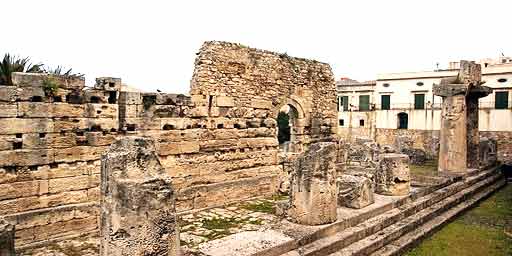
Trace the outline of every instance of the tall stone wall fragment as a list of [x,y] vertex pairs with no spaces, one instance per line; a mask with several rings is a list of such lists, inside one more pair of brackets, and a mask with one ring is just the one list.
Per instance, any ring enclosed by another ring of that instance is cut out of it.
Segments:
[[372,187],[372,181],[368,178],[363,176],[345,175],[341,175],[337,178],[338,200],[338,205],[358,209],[363,208],[375,202],[374,195]]
[[291,187],[290,208],[288,212],[289,217],[296,223],[308,225],[317,225],[335,222],[337,218],[336,212],[337,202],[336,193],[336,164],[335,166],[337,152],[335,143],[329,142],[319,142],[311,145],[305,152],[298,156],[291,180]]
[[11,224],[6,221],[2,218],[0,218],[0,255],[3,256],[14,256],[15,254],[14,242],[15,240],[15,230],[14,225]]
[[396,196],[407,195],[410,191],[410,180],[409,157],[404,154],[389,153],[380,155],[379,160],[378,166],[377,170],[375,174],[375,181],[376,185],[375,192],[379,194],[386,195]]
[[106,256],[137,255],[178,255],[179,245],[179,239],[175,208],[175,195],[171,183],[171,179],[166,173],[155,153],[155,147],[152,140],[138,137],[126,137],[116,141],[102,157],[101,178],[101,246],[100,255]]

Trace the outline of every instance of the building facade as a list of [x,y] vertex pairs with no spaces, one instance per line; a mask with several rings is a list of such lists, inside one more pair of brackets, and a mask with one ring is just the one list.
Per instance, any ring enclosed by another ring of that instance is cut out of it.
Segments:
[[[457,76],[459,62],[449,62],[449,69],[417,72],[393,73],[379,74],[375,81],[360,82],[345,78],[337,82],[338,102],[338,133],[342,138],[350,140],[355,136],[369,137],[381,144],[396,145],[401,140],[410,141],[414,147],[425,150],[430,157],[435,158],[437,155],[442,97],[433,95],[432,90],[434,84],[439,84],[441,79],[452,76]],[[501,57],[497,59],[484,59],[479,62],[482,66],[482,80],[494,91],[488,96],[480,99],[479,106],[479,128],[481,136],[492,137],[498,140],[499,153],[502,160],[512,159],[512,146],[508,142],[512,137],[512,102],[511,98],[512,88],[512,58],[506,57]]]

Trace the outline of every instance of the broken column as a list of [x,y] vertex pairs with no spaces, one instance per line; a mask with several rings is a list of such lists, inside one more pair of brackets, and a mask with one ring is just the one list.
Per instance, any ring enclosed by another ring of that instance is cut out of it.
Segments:
[[479,150],[480,156],[479,158],[480,162],[479,164],[481,168],[488,168],[496,165],[498,160],[497,157],[497,141],[491,138],[481,138],[480,141],[480,145],[479,143],[480,148]]
[[6,221],[2,218],[0,218],[0,255],[4,256],[14,256],[15,254],[15,249],[14,245],[15,237],[15,230],[14,225],[11,224]]
[[153,141],[147,138],[133,137],[126,137],[116,141],[102,157],[101,178],[101,244],[100,255],[106,256],[137,255],[178,255],[179,245],[179,239],[175,208],[175,195],[171,184],[171,180],[157,158]]
[[372,187],[372,181],[368,178],[363,176],[347,175],[341,175],[337,178],[338,200],[338,205],[358,209],[363,208],[375,202],[374,195]]
[[463,172],[470,168],[478,168],[479,162],[478,158],[479,154],[478,110],[478,99],[487,96],[492,90],[488,87],[482,86],[481,77],[481,66],[475,62],[461,61],[458,76],[442,79],[440,85],[434,85],[434,94],[443,97],[441,116],[440,143],[439,156],[439,171]]
[[335,143],[329,142],[320,142],[310,145],[306,151],[298,156],[292,173],[291,184],[291,188],[290,207],[288,211],[288,216],[296,223],[308,225],[317,225],[335,222],[337,218],[336,211],[337,206],[336,189],[336,147]]
[[381,154],[379,157],[379,161],[377,170],[375,173],[375,192],[379,194],[385,195],[398,196],[405,195],[409,194],[410,190],[410,181],[409,158],[407,155],[404,154],[388,153],[386,154]]

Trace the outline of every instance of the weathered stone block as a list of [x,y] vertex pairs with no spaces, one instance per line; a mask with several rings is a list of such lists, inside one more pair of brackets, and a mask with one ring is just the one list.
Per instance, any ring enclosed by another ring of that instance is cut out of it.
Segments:
[[128,92],[122,91],[124,92],[120,92],[119,99],[119,103],[122,104],[131,105],[135,105],[142,104],[142,97],[140,92]]
[[338,205],[358,209],[363,208],[375,202],[374,195],[372,187],[372,181],[366,177],[360,176],[346,175],[342,175],[337,178],[338,200]]
[[375,192],[380,194],[387,195],[398,196],[405,195],[409,194],[410,190],[410,180],[409,157],[404,154],[387,153],[389,154],[380,154],[379,159],[378,167],[375,173],[375,179],[376,187]]
[[17,95],[18,93],[17,88],[16,86],[12,86],[0,85],[0,101],[3,102],[12,102],[16,101]]
[[291,181],[291,187],[290,208],[287,215],[295,222],[307,225],[317,225],[331,223],[337,220],[336,207],[337,209],[336,169],[335,165],[336,157],[336,144],[328,142],[321,142],[310,145],[307,151],[298,156],[296,162]]
[[17,115],[17,105],[15,104],[0,104],[0,118],[16,117]]
[[102,158],[101,211],[101,244],[100,255],[118,256],[123,255],[179,255],[179,239],[175,208],[175,197],[170,178],[162,167],[155,153],[155,148],[152,140],[135,137],[127,137],[116,141]]
[[94,88],[109,91],[120,91],[121,87],[121,80],[120,78],[106,77],[98,77],[100,78],[96,78],[96,82],[94,86]]
[[252,99],[251,103],[251,107],[257,109],[271,109],[272,107],[272,101],[260,99]]
[[30,133],[45,133],[53,131],[53,123],[51,120],[42,118],[34,118],[30,119],[22,118],[4,118],[0,123],[0,134],[7,134]]
[[233,97],[223,96],[217,96],[216,99],[216,106],[221,107],[232,107],[236,104],[234,104],[234,99]]
[[[44,87],[44,81],[46,81],[50,75],[42,73],[32,73],[12,72],[12,78],[13,84],[22,87]],[[59,88],[68,89],[75,89],[79,90],[85,87],[85,78],[81,77],[71,77],[67,76],[51,75],[51,79],[58,84]]]

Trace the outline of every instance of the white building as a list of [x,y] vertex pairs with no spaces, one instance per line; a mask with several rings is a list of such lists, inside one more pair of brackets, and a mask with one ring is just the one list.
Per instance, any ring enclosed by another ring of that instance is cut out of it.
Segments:
[[[397,136],[409,136],[413,138],[416,147],[424,149],[434,155],[440,126],[440,109],[442,98],[433,95],[432,88],[434,84],[439,84],[442,78],[456,76],[458,72],[458,62],[450,62],[449,69],[429,71],[379,74],[376,81],[360,82],[348,79],[343,79],[337,82],[339,114],[339,124],[338,131],[341,136],[349,139],[353,136],[363,136],[370,137],[382,144],[393,144]],[[486,97],[480,99],[479,126],[482,135],[491,136],[503,141],[499,145],[501,156],[508,155],[512,158],[512,145],[508,145],[512,138],[512,100],[510,95],[512,91],[512,58],[502,57],[496,59],[487,59],[480,61],[482,65],[482,80],[486,82],[485,85],[493,88],[493,93]]]

